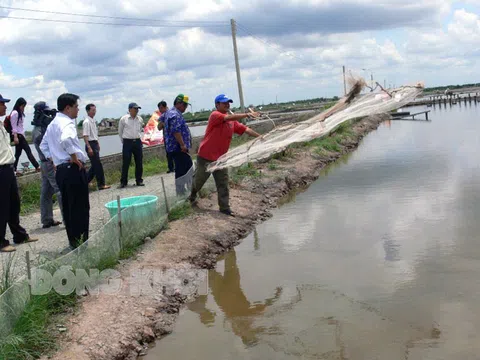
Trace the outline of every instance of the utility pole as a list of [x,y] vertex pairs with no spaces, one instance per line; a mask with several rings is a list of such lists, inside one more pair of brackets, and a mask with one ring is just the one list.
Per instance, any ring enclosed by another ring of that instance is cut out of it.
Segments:
[[386,89],[386,79],[384,79],[384,89]]
[[242,113],[245,113],[245,109],[244,102],[242,85],[241,81],[240,68],[238,56],[237,44],[236,39],[236,23],[234,19],[231,19],[231,23],[232,37],[234,53],[237,79],[240,102],[240,104]]
[[343,74],[344,90],[344,95],[346,95],[347,94],[346,83],[345,66],[344,65],[343,68]]
[[371,73],[371,82],[372,92],[374,87],[373,77],[373,73]]

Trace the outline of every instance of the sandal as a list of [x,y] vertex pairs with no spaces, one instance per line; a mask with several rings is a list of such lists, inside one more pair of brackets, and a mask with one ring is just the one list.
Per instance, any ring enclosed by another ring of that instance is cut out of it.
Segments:
[[99,187],[99,190],[104,190],[109,189],[112,187],[109,185],[105,185],[101,187]]
[[26,239],[23,243],[27,243],[36,242],[40,239],[36,238],[30,238],[30,237]]
[[15,252],[16,250],[16,248],[11,245],[7,245],[7,246],[0,248],[0,252],[3,252],[8,253]]

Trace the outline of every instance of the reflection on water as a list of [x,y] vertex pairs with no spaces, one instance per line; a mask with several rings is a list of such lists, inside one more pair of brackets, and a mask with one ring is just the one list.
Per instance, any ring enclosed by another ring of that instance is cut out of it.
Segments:
[[[242,289],[240,281],[240,274],[237,262],[235,249],[224,256],[224,269],[223,274],[216,270],[209,271],[208,281],[211,294],[216,303],[222,311],[223,315],[230,323],[234,334],[240,338],[245,346],[252,346],[258,343],[258,334],[264,330],[254,325],[255,317],[263,314],[268,306],[273,305],[278,299],[282,292],[282,288],[278,287],[272,297],[260,302],[251,303],[247,298]],[[196,312],[200,317],[201,322],[207,326],[211,326],[215,321],[215,313],[208,309],[206,305],[207,301],[207,296],[200,296],[195,301],[188,305],[189,310]]]
[[384,238],[384,242],[383,242],[385,253],[385,260],[393,262],[401,260],[400,259],[400,245],[397,243],[387,235],[385,235]]
[[[383,124],[377,131],[366,137],[358,150],[325,171],[318,181],[291,197],[291,201],[276,209],[272,218],[262,224],[232,252],[226,255],[210,275],[210,293],[189,306],[181,315],[173,334],[160,341],[147,358],[222,359],[476,359],[480,353],[480,310],[477,299],[480,295],[480,220],[480,165],[478,158],[480,147],[480,107],[468,104],[451,106],[430,107],[432,121],[393,121]],[[408,108],[412,113],[423,109]]]

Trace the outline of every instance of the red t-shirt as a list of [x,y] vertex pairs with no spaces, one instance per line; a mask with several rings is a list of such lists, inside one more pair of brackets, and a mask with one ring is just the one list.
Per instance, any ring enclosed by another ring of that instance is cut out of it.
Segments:
[[214,111],[210,116],[204,137],[200,144],[198,154],[202,158],[212,161],[216,161],[220,156],[227,153],[234,133],[240,135],[244,133],[247,127],[237,121],[225,121],[226,114],[224,114],[218,111]]

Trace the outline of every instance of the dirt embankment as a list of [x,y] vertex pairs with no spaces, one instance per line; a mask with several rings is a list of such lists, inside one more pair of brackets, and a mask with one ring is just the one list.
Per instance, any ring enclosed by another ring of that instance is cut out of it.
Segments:
[[[286,194],[311,183],[318,178],[321,169],[344,154],[355,149],[364,135],[377,128],[382,121],[388,119],[386,115],[366,118],[353,125],[353,135],[341,139],[341,152],[315,152],[312,148],[306,147],[289,149],[286,156],[273,162],[255,165],[255,176],[247,177],[231,188],[231,204],[238,217],[233,218],[220,214],[217,210],[216,192],[200,201],[193,214],[183,219],[170,223],[168,228],[146,244],[136,258],[121,264],[117,269],[121,278],[120,290],[114,295],[103,293],[83,297],[76,313],[63,320],[63,325],[68,329],[59,340],[61,350],[52,357],[57,360],[126,359],[135,359],[145,351],[145,345],[171,332],[180,308],[191,296],[200,282],[201,269],[214,268],[217,256],[238,244],[256,225],[270,216],[270,212]],[[170,277],[157,275],[169,273],[169,269],[177,269],[176,275]]]

